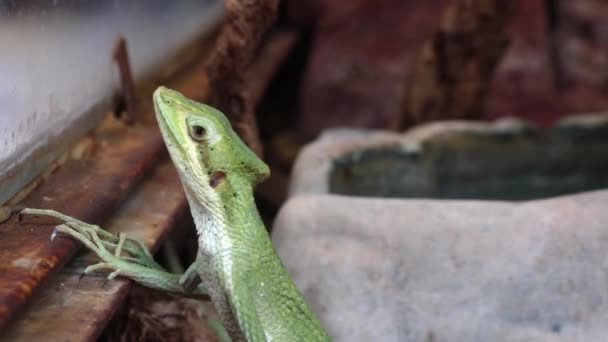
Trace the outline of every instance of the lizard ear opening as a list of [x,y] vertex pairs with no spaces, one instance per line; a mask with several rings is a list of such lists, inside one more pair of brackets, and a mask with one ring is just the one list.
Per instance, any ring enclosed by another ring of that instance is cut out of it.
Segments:
[[226,177],[226,173],[221,171],[217,171],[213,173],[212,173],[209,178],[209,184],[212,188],[216,188]]

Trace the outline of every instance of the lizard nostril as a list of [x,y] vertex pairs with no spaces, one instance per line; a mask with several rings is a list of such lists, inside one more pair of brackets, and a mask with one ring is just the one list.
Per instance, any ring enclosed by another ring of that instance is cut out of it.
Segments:
[[221,171],[216,171],[210,175],[209,181],[209,185],[213,188],[216,188],[220,183],[220,182],[226,178],[226,173],[225,173]]

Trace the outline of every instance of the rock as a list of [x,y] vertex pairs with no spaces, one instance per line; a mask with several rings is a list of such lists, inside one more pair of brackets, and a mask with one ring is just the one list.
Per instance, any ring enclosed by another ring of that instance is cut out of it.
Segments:
[[273,241],[286,266],[313,308],[337,341],[603,341],[608,332],[608,190],[570,194],[584,190],[608,188],[608,114],[569,116],[550,129],[540,129],[523,121],[506,119],[493,123],[441,122],[424,125],[403,134],[357,130],[330,130],[302,151],[294,167],[290,187],[290,198],[281,210],[273,226]]
[[282,208],[274,226],[273,240],[285,264],[309,302],[336,341],[603,341],[608,334],[608,277],[606,252],[608,248],[608,190],[522,203],[479,201],[455,201],[359,198],[331,195],[303,195],[294,197]]
[[451,198],[524,200],[608,187],[608,155],[605,150],[608,143],[608,114],[575,115],[564,119],[550,128],[542,129],[520,120],[507,118],[491,123],[456,121],[438,122],[419,126],[403,134],[380,131],[350,130],[346,129],[326,131],[318,140],[304,147],[293,168],[289,192],[291,196],[304,193],[330,193],[361,196],[413,198]]

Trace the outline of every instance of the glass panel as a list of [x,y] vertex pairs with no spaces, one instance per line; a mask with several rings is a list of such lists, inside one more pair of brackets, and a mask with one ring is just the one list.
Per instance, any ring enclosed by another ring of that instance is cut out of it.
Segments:
[[[45,167],[52,157],[52,152],[37,160],[27,160],[34,150],[58,144],[56,140],[70,141],[98,123],[101,117],[100,112],[91,110],[110,97],[119,82],[117,69],[112,60],[112,50],[119,34],[126,38],[133,73],[136,78],[172,54],[180,47],[214,25],[221,16],[223,5],[220,0],[157,0],[151,1],[123,0],[21,1],[0,0],[0,76],[0,205]],[[14,171],[20,164],[19,171]]]

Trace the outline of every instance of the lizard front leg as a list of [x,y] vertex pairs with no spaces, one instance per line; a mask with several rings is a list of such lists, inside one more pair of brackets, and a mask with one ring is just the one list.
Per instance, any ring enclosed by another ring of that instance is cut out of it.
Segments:
[[98,256],[103,262],[88,267],[84,270],[84,274],[103,269],[112,271],[107,278],[111,280],[118,276],[128,278],[144,286],[183,295],[207,295],[207,290],[199,281],[187,284],[189,288],[182,287],[182,283],[188,272],[183,275],[168,272],[155,262],[151,254],[143,242],[134,238],[128,238],[123,232],[116,236],[98,226],[89,224],[52,210],[32,209],[21,210],[21,215],[40,215],[54,217],[65,222],[56,227],[51,239],[55,237],[56,232],[65,234],[81,242]]
[[196,259],[181,276],[179,280],[179,285],[187,291],[192,291],[200,285],[202,280],[198,272],[198,269],[200,266],[199,256],[198,253]]

